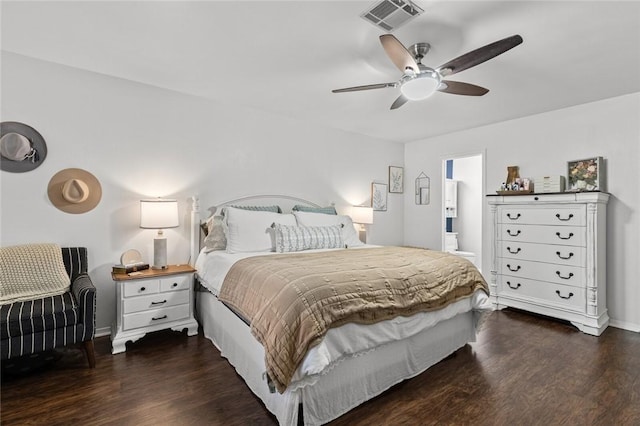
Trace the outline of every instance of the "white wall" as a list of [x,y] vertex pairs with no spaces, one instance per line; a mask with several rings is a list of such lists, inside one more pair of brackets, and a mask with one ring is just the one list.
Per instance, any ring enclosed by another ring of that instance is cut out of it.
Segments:
[[[411,198],[405,198],[405,244],[435,248],[439,247],[442,223],[441,166],[442,159],[455,157],[459,154],[486,150],[486,194],[493,193],[505,178],[508,165],[519,165],[521,177],[553,175],[566,175],[566,161],[603,155],[607,163],[608,190],[612,195],[608,206],[607,271],[607,299],[612,325],[640,331],[640,287],[637,276],[640,234],[640,118],[640,93],[632,94],[450,134],[410,143],[405,146],[405,175],[407,180],[414,179],[422,170],[431,177],[432,201],[429,206],[416,206]],[[484,202],[483,253],[490,253],[490,214]],[[483,271],[490,271],[490,256],[484,256]]]
[[[27,123],[41,133],[47,142],[48,156],[40,167],[29,173],[0,173],[0,242],[3,246],[33,242],[55,242],[63,246],[87,246],[89,254],[90,275],[98,289],[97,326],[103,333],[115,318],[115,288],[110,278],[110,268],[127,248],[139,249],[147,260],[151,260],[154,231],[139,229],[139,199],[157,196],[177,198],[182,214],[182,226],[167,230],[169,263],[188,262],[188,198],[197,193],[203,209],[214,203],[246,195],[272,193],[295,195],[320,203],[335,202],[338,210],[347,213],[350,206],[369,202],[371,181],[387,182],[388,165],[403,165],[403,146],[300,122],[233,105],[226,105],[149,86],[2,52],[1,120]],[[64,214],[49,202],[46,191],[49,180],[57,171],[72,167],[82,168],[94,174],[101,182],[103,194],[100,204],[92,211],[79,215]],[[389,194],[387,212],[375,212],[373,225],[369,226],[368,241],[374,244],[401,244],[403,239],[403,203],[401,195]]]

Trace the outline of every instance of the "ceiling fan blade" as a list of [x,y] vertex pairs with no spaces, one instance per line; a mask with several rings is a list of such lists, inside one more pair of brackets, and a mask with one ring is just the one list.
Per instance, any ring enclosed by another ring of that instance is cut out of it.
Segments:
[[411,68],[416,72],[420,71],[418,65],[414,58],[401,42],[394,36],[390,34],[385,34],[380,36],[380,40],[388,56],[396,66],[404,73],[407,68]]
[[455,81],[447,80],[443,80],[437,90],[441,92],[452,94],[460,95],[475,96],[482,96],[489,92],[489,89],[479,86],[467,83]]
[[332,90],[332,93],[340,93],[358,91],[385,88],[390,87],[396,87],[397,83],[393,82],[394,83],[384,83],[367,85],[350,87],[346,88]]
[[390,108],[392,110],[396,109],[400,107],[406,103],[409,99],[405,97],[405,96],[401,94],[393,103]]
[[523,42],[521,35],[514,35],[504,39],[494,42],[458,57],[442,65],[437,69],[442,76],[448,76],[480,64],[509,50]]

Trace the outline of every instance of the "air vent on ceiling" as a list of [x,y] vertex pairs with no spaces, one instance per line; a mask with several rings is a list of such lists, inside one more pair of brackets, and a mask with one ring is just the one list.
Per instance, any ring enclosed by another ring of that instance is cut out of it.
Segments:
[[390,32],[398,28],[413,18],[425,12],[409,0],[383,0],[376,3],[360,15],[362,18],[386,31]]

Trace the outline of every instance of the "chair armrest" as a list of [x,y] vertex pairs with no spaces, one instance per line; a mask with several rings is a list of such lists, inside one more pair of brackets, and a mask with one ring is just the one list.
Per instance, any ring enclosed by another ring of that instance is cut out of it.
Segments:
[[85,332],[83,341],[93,339],[95,332],[96,289],[88,274],[81,274],[71,283],[71,290],[75,299],[79,305],[81,317]]

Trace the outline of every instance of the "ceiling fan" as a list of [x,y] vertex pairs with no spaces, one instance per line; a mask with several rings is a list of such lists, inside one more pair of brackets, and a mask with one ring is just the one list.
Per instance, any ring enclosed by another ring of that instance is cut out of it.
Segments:
[[488,89],[468,83],[443,79],[446,77],[480,64],[501,54],[522,43],[524,39],[519,35],[514,35],[489,44],[451,60],[435,69],[430,68],[420,63],[431,47],[429,43],[417,43],[407,48],[394,36],[390,34],[380,35],[380,40],[385,51],[391,60],[403,73],[402,77],[396,82],[373,84],[332,90],[333,93],[340,93],[394,87],[400,87],[401,94],[393,103],[390,109],[397,109],[409,101],[425,99],[436,91],[458,95],[481,96],[487,93]]

